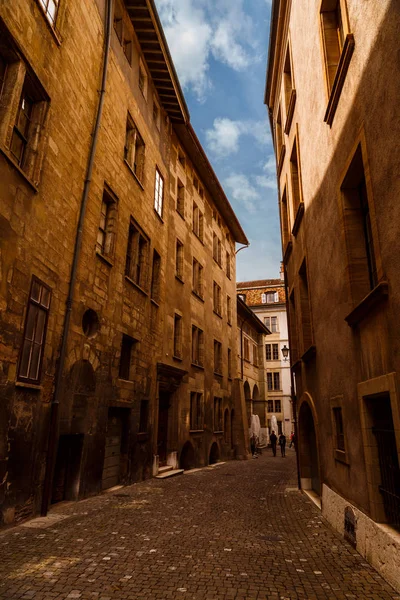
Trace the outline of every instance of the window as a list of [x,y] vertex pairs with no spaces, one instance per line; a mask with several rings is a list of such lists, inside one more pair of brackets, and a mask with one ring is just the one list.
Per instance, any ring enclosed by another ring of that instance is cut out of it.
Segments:
[[298,147],[297,138],[295,138],[292,149],[290,160],[290,167],[291,181],[292,193],[293,213],[295,219],[296,214],[302,200],[301,192],[300,177],[299,163],[298,152]]
[[231,379],[232,377],[232,352],[230,348],[228,348],[227,362],[228,372],[228,378]]
[[289,215],[287,203],[287,197],[286,186],[285,186],[282,197],[281,204],[281,216],[282,238],[284,252],[287,245],[290,240],[290,228]]
[[331,91],[335,78],[345,38],[343,24],[340,0],[326,0],[322,3],[321,14],[321,19],[322,35],[324,50],[325,67],[329,92]]
[[216,340],[214,340],[214,372],[218,374],[222,374],[222,344]]
[[272,350],[273,360],[279,360],[279,348],[278,344],[272,344]]
[[143,140],[136,126],[130,116],[128,115],[127,121],[124,151],[124,159],[133,171],[139,181],[142,182],[144,175],[145,145]]
[[274,391],[279,391],[280,389],[280,373],[278,372],[268,372],[267,375],[267,387],[269,391],[276,390]]
[[195,202],[193,202],[193,215],[192,230],[195,235],[202,241],[203,241],[204,230],[203,215],[199,208]]
[[194,188],[198,193],[199,189],[199,182],[198,180],[194,175],[193,180],[193,186]]
[[185,168],[186,162],[185,156],[182,150],[180,149],[178,149],[178,160],[180,165],[184,168]]
[[280,159],[282,151],[284,147],[284,143],[282,127],[282,120],[281,107],[279,106],[278,110],[276,123],[275,128],[275,138],[276,154],[278,162],[280,163]]
[[25,321],[25,325],[22,344],[20,353],[17,380],[37,384],[40,380],[40,373],[46,336],[47,323],[50,305],[51,293],[51,289],[35,277],[32,280],[28,304]]
[[100,222],[97,235],[96,250],[98,253],[108,258],[111,258],[113,254],[116,229],[116,199],[105,189],[103,193],[100,218]]
[[214,432],[219,432],[223,430],[222,427],[222,398],[214,397]]
[[298,359],[298,343],[297,320],[295,294],[294,289],[289,296],[289,315],[290,337],[290,356],[293,365]]
[[132,281],[143,289],[147,289],[148,285],[148,270],[149,248],[149,240],[136,224],[131,221],[129,228],[125,270],[125,275]]
[[127,335],[123,334],[122,338],[120,359],[119,372],[119,378],[125,380],[133,380],[134,376],[133,371],[133,352],[136,341],[135,339]]
[[280,373],[278,372],[274,372],[273,375],[273,380],[274,390],[280,390]]
[[307,271],[305,259],[299,271],[299,284],[300,306],[301,327],[302,333],[302,347],[303,353],[313,344],[312,333],[311,314]]
[[147,400],[141,400],[140,406],[139,425],[139,433],[147,433],[148,428],[149,414],[149,401]]
[[231,260],[230,253],[228,252],[226,252],[226,274],[229,280],[230,278],[231,280]]
[[195,431],[203,430],[204,427],[203,422],[203,394],[198,392],[191,392],[190,397],[190,430]]
[[230,324],[232,323],[232,304],[231,299],[228,295],[227,298],[227,323]]
[[271,317],[264,317],[264,323],[267,328],[272,332],[270,333],[276,333],[279,331],[278,326],[278,318],[277,316],[273,316]]
[[131,65],[132,59],[132,40],[129,34],[129,30],[128,30],[124,28],[124,35],[122,45],[123,51],[127,59],[129,64]]
[[279,302],[279,296],[278,292],[270,292],[266,294],[266,303],[272,303]]
[[275,400],[275,411],[276,413],[280,413],[281,411],[281,400]]
[[174,358],[182,359],[182,318],[179,314],[175,314],[174,319],[174,350],[173,354]]
[[3,56],[0,53],[0,99],[3,91],[3,87],[6,75],[7,69],[7,63]]
[[273,400],[268,400],[267,403],[267,412],[272,413],[274,410],[274,405]]
[[203,298],[203,268],[197,260],[194,257],[193,259],[192,288],[194,293],[201,298]]
[[56,19],[58,8],[59,1],[57,0],[39,0],[44,12],[48,20],[52,27],[54,27]]
[[175,274],[179,279],[183,280],[183,270],[184,262],[183,245],[181,241],[177,239],[176,242],[175,268]]
[[254,366],[258,367],[258,346],[255,344],[253,344],[253,362]]
[[146,71],[142,62],[141,60],[139,66],[138,82],[139,88],[144,97],[147,98],[147,76]]
[[333,410],[334,418],[336,433],[336,449],[338,450],[345,451],[345,443],[343,423],[342,414],[342,407],[334,407]]
[[250,361],[250,346],[249,339],[245,337],[243,339],[244,356],[244,360],[249,361]]
[[262,293],[261,296],[261,301],[264,305],[267,301],[267,295],[264,293]]
[[268,361],[272,360],[271,345],[272,344],[266,344],[265,348],[266,350],[266,360]]
[[373,236],[373,228],[365,173],[361,145],[359,145],[352,160],[348,171],[342,184],[341,189],[346,245],[349,265],[349,274],[353,303],[358,304],[378,283],[378,277],[376,259],[376,241]]
[[192,358],[191,362],[198,366],[203,366],[204,354],[204,335],[203,331],[196,326],[192,325]]
[[185,189],[183,184],[178,178],[177,189],[177,204],[176,209],[179,214],[184,218],[185,212]]
[[155,188],[154,205],[154,209],[161,218],[163,214],[163,198],[164,184],[164,180],[159,171],[156,167],[155,178]]
[[121,4],[117,1],[115,4],[113,24],[114,24],[114,29],[118,38],[119,41],[122,45],[123,33],[123,10]]
[[[294,91],[292,68],[289,45],[288,44],[285,60],[283,74],[284,91],[285,101],[286,114],[289,120],[290,117],[289,114],[290,106],[292,99],[292,94]],[[288,133],[288,126],[285,127],[285,132]]]
[[216,312],[220,317],[222,312],[221,299],[221,288],[214,280],[213,285],[213,306],[214,312]]
[[160,282],[161,258],[155,249],[153,252],[152,276],[151,285],[151,297],[155,302],[159,303],[160,299]]
[[217,235],[213,232],[213,257],[220,267],[221,267],[222,263],[222,253],[221,242]]

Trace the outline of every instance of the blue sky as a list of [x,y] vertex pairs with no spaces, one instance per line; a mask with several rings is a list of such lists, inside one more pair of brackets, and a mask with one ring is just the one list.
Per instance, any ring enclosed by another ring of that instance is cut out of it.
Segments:
[[271,0],[155,0],[191,116],[191,121],[250,242],[250,247],[237,254],[237,281],[275,277],[279,277],[281,252],[274,158],[266,107],[263,103],[271,5]]

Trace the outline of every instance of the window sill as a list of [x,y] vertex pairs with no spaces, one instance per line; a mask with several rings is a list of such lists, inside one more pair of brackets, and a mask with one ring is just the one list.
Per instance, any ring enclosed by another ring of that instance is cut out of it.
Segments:
[[288,108],[286,121],[284,129],[285,134],[289,135],[293,117],[297,94],[296,96],[296,90],[292,88]]
[[124,162],[129,170],[130,172],[133,176],[136,182],[143,191],[144,191],[144,187],[143,185],[135,173],[131,166],[125,158],[124,157]]
[[283,257],[283,261],[286,265],[289,259],[293,248],[293,244],[292,241],[288,241],[285,248]]
[[220,435],[224,433],[223,430],[218,430],[213,432],[215,434],[216,434]]
[[189,432],[191,434],[202,434],[204,433],[204,429],[190,429]]
[[15,383],[15,387],[16,387],[33,390],[36,391],[41,391],[43,388],[43,386],[39,384],[30,383],[28,382],[16,381]]
[[182,284],[184,284],[184,281],[180,275],[176,274],[175,273],[175,278]]
[[222,268],[222,263],[218,262],[218,260],[213,257],[214,262],[218,265],[221,270]]
[[222,314],[221,314],[215,310],[213,310],[213,313],[221,319],[222,319]]
[[220,372],[214,371],[214,375],[221,378],[223,377],[223,374]]
[[126,389],[134,389],[135,382],[132,380],[124,379],[120,377],[118,377],[118,385],[123,388]]
[[36,4],[37,4],[42,15],[44,19],[48,29],[49,29],[57,45],[60,46],[62,42],[60,37],[55,28],[51,24],[48,19],[39,1],[40,0],[36,0]]
[[147,292],[133,280],[129,277],[130,276],[125,275],[125,280],[127,281],[139,291],[145,296],[148,297],[148,292]]
[[280,175],[282,168],[285,155],[286,151],[286,147],[285,144],[283,144],[280,151],[278,163],[277,168],[278,177]]
[[330,94],[328,104],[324,118],[324,121],[330,126],[332,126],[333,121],[340,97],[355,45],[354,36],[350,32],[346,37],[333,84]]
[[99,258],[100,259],[109,266],[112,267],[114,266],[112,261],[103,254],[101,252],[97,251],[96,250],[96,254]]
[[151,303],[158,308],[160,307],[160,305],[158,301],[157,301],[153,298],[151,298]]
[[313,359],[315,357],[316,353],[316,347],[315,345],[311,345],[303,354],[301,357],[301,360],[306,363]]
[[196,233],[192,230],[193,235],[196,237],[203,246],[205,245],[203,239]]
[[181,217],[184,222],[185,220],[184,214],[182,214],[182,212],[180,210],[176,209],[177,214]]
[[191,366],[204,371],[204,366],[202,364],[198,363],[196,363],[192,361],[191,364]]
[[227,321],[227,325],[231,327],[232,327],[232,323],[229,321]]
[[346,452],[342,450],[336,449],[334,449],[334,456],[335,460],[349,466],[349,463]]
[[203,303],[205,302],[203,297],[194,290],[192,290],[192,293],[197,299]]
[[180,362],[184,361],[183,360],[183,358],[179,356],[175,355],[172,356],[173,360]]
[[304,213],[304,203],[305,202],[301,201],[298,206],[292,231],[293,236],[297,237],[296,236],[300,227]]
[[4,155],[4,156],[11,165],[11,166],[15,168],[18,172],[24,179],[29,185],[35,193],[39,193],[38,185],[33,182],[26,174],[23,170],[15,161],[12,157],[10,153],[4,148],[0,146],[0,153]]
[[164,221],[162,217],[157,211],[156,209],[153,209],[156,216],[160,221],[163,225],[164,223]]
[[349,314],[345,319],[348,324],[352,328],[356,326],[365,318],[370,314],[370,312],[388,298],[388,281],[382,281],[367,295],[361,301]]
[[149,438],[149,434],[146,432],[138,432],[137,437],[138,442],[141,443],[147,442]]

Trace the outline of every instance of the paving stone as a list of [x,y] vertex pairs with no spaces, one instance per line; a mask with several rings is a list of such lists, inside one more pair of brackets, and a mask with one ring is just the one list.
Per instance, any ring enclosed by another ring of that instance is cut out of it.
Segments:
[[[163,480],[154,479],[77,503],[54,506],[50,519],[3,532],[0,538],[0,600],[177,600],[399,600],[400,596],[371,568],[359,554],[329,527],[314,504],[296,489],[295,454],[290,450],[286,459],[273,458],[267,451],[256,461],[230,462],[213,469],[208,468],[175,478]],[[38,533],[38,527],[46,527],[45,533]]]

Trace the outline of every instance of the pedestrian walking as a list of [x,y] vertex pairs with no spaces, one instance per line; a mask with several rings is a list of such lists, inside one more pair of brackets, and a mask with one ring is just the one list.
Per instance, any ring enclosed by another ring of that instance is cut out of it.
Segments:
[[281,456],[284,457],[285,457],[286,438],[286,437],[282,432],[279,437],[279,443],[281,451]]
[[290,437],[289,449],[290,448],[291,448],[294,442],[294,433],[292,430]]
[[270,437],[270,441],[272,449],[273,454],[274,458],[276,455],[277,437],[274,430],[271,434]]

